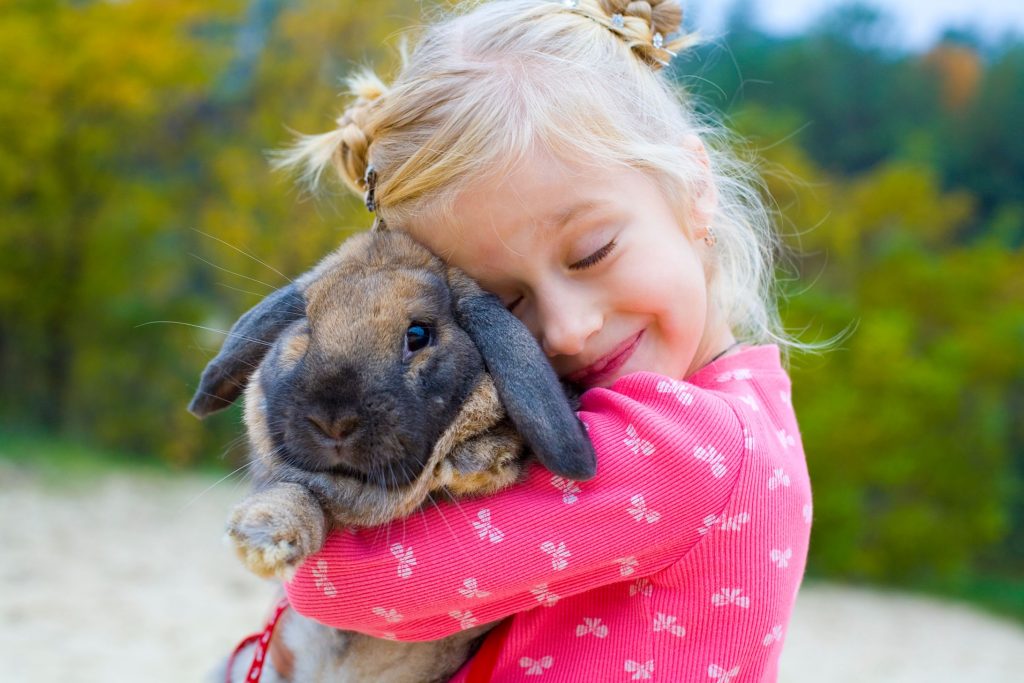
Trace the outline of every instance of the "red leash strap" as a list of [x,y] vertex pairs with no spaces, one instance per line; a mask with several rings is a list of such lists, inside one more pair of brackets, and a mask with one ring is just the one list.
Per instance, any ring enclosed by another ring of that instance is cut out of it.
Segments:
[[231,675],[236,657],[246,647],[253,642],[257,642],[254,657],[245,679],[246,683],[258,683],[262,673],[271,637],[280,618],[289,605],[287,598],[283,596],[275,606],[274,611],[263,631],[249,636],[239,643],[229,658],[227,668],[225,683],[232,683]]

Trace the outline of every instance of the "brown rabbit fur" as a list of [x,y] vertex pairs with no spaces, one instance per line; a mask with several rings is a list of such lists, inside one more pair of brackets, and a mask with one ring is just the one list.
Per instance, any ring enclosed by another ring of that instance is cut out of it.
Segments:
[[[400,233],[378,232],[354,236],[308,273],[255,306],[235,324],[218,356],[206,367],[189,410],[201,417],[232,404],[245,387],[245,418],[251,450],[252,493],[231,512],[227,531],[243,563],[259,576],[288,578],[307,557],[319,551],[330,528],[379,525],[410,514],[436,494],[451,497],[487,494],[517,480],[527,454],[533,454],[554,473],[582,480],[594,475],[594,453],[551,368],[529,333],[497,300],[456,269],[450,268],[412,239]],[[293,681],[404,681],[445,681],[471,653],[474,643],[490,626],[478,627],[435,642],[401,643],[335,630],[291,614],[283,638],[297,654]]]

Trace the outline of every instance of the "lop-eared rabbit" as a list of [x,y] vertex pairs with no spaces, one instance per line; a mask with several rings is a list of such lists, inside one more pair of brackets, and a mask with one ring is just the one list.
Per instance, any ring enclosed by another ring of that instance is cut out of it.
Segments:
[[[200,418],[231,405],[243,391],[254,490],[230,515],[227,532],[244,564],[259,576],[288,578],[303,560],[320,549],[330,528],[377,526],[416,511],[431,495],[458,497],[491,493],[518,480],[528,456],[562,477],[583,480],[595,474],[595,455],[560,383],[534,339],[501,302],[407,236],[397,232],[378,231],[354,236],[310,271],[249,310],[232,327],[218,355],[206,366],[189,409]],[[391,683],[446,681],[468,657],[490,624],[435,641],[403,643],[332,629],[291,612],[279,635],[296,654],[293,683],[368,681]],[[218,680],[241,681],[252,657],[241,656],[229,678],[222,665]],[[284,680],[268,665],[263,672],[263,683]]]

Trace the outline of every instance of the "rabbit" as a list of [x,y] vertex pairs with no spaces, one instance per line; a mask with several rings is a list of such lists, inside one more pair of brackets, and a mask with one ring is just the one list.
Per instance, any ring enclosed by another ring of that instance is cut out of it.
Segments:
[[[245,566],[262,577],[289,578],[304,559],[319,550],[330,528],[376,526],[412,513],[434,493],[454,497],[487,494],[517,481],[530,455],[558,476],[582,481],[595,475],[594,451],[563,387],[530,333],[497,299],[402,232],[374,231],[351,237],[306,274],[264,299],[236,322],[217,356],[205,368],[188,410],[200,418],[231,405],[245,391],[244,416],[249,441],[253,492],[230,513],[227,532]],[[332,629],[292,613],[284,623],[284,641],[297,653],[294,682],[343,681],[422,682],[447,680],[469,656],[490,624],[434,642],[401,643]]]

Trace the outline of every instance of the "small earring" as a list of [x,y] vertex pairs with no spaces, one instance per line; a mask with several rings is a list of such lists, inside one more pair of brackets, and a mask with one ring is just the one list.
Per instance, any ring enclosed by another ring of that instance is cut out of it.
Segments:
[[706,233],[703,239],[705,243],[708,247],[712,247],[717,243],[717,238],[711,226],[706,226]]

